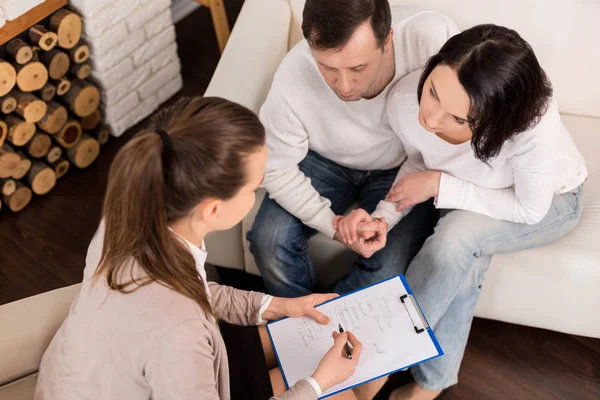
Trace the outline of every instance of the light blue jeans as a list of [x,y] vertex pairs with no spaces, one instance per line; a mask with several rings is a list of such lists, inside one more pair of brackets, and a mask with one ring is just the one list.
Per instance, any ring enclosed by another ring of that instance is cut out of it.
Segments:
[[568,233],[576,226],[583,210],[583,185],[571,192],[555,195],[548,214],[541,222],[533,225],[520,224],[499,220],[471,212],[459,210],[443,210],[433,234],[425,242],[422,248],[409,265],[406,275],[406,279],[440,343],[445,355],[411,368],[412,375],[419,386],[427,390],[442,390],[457,383],[459,369],[464,353],[473,317],[474,308],[480,295],[483,279],[494,254],[515,252],[554,242]]

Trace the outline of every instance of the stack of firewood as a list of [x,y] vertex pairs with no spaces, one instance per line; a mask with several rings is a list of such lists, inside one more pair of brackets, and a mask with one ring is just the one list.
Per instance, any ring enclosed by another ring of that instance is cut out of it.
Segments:
[[88,167],[99,155],[101,145],[109,139],[109,129],[101,121],[101,114],[99,109],[100,95],[99,89],[86,80],[92,71],[88,61],[90,50],[81,38],[82,22],[78,15],[68,9],[60,9],[43,24],[33,26],[23,35],[7,43],[0,51],[0,189],[2,201],[7,208],[15,212],[23,209],[32,200],[32,194],[43,195],[51,191],[59,178],[65,175],[72,165],[82,169]]

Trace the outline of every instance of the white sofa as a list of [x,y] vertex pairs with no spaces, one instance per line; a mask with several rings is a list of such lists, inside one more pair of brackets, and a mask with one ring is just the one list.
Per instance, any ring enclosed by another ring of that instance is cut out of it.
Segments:
[[[600,86],[596,82],[595,72],[600,71],[600,48],[596,42],[600,37],[600,25],[595,21],[600,14],[600,2],[584,1],[513,0],[501,2],[494,0],[424,0],[412,2],[424,8],[439,10],[452,18],[463,28],[482,22],[493,22],[517,29],[533,46],[553,81],[562,110],[566,112],[564,119],[586,159],[590,174],[586,187],[586,208],[580,224],[570,235],[556,244],[515,254],[495,257],[476,311],[477,316],[576,334],[600,338],[600,229],[600,161],[595,153],[600,153]],[[246,0],[217,70],[207,91],[207,95],[220,96],[236,101],[258,111],[268,91],[273,74],[290,46],[302,38],[299,29],[303,0]],[[0,306],[0,400],[32,400],[41,356],[67,314],[80,285],[74,285],[15,302]],[[232,230],[214,235],[207,240],[210,263],[259,274],[244,237],[253,220],[253,215]],[[355,256],[347,251],[342,246],[318,236],[311,242],[311,253],[325,280],[334,278],[322,272],[334,269],[341,273]]]
[[[564,121],[586,159],[589,177],[585,185],[585,210],[579,226],[568,236],[554,244],[513,254],[495,256],[485,282],[483,293],[476,310],[476,316],[581,335],[600,338],[600,214],[600,86],[597,82],[597,74],[600,69],[600,25],[597,20],[600,15],[600,3],[595,1],[523,0],[421,0],[403,1],[391,0],[392,6],[409,4],[441,12],[453,19],[463,29],[482,23],[494,23],[515,29],[532,45],[541,63],[552,80]],[[221,96],[240,103],[258,112],[268,92],[273,75],[288,50],[302,38],[300,27],[304,0],[246,0],[220,62],[207,91],[206,96]],[[242,269],[255,275],[259,273],[245,238],[260,204],[261,195],[252,214],[234,229],[208,237],[209,262],[220,266]],[[310,243],[310,250],[319,276],[329,282],[347,270],[355,255],[338,244],[318,234]]]

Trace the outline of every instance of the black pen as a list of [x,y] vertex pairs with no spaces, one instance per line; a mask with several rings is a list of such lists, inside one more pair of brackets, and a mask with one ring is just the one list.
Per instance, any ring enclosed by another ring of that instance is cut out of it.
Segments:
[[[346,354],[346,356],[350,361],[352,358],[352,354],[350,344],[348,340],[344,346],[344,350]],[[341,324],[338,324],[339,328],[339,332],[341,333],[345,332],[344,331],[342,327]]]

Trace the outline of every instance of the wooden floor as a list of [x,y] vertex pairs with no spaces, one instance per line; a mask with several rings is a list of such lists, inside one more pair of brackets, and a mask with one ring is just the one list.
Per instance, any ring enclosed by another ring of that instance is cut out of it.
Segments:
[[[51,193],[42,198],[38,198],[22,213],[14,214],[4,211],[0,212],[0,304],[5,303],[75,283],[81,280],[87,246],[98,224],[109,165],[116,152],[135,132],[135,128],[118,139],[112,140],[104,147],[100,159],[87,170],[70,172]],[[473,326],[458,385],[443,394],[442,400],[471,399],[475,400],[490,399],[566,399],[571,400],[600,399],[600,340],[580,337],[486,320],[476,319]],[[208,9],[199,9],[178,24],[177,33],[185,86],[183,94],[194,95],[203,93],[218,62],[219,54]],[[218,269],[221,281],[235,286],[258,289],[263,288],[260,279],[235,271]],[[231,24],[235,21],[243,0],[225,0]],[[409,378],[406,374],[396,374],[385,393],[393,386]]]

